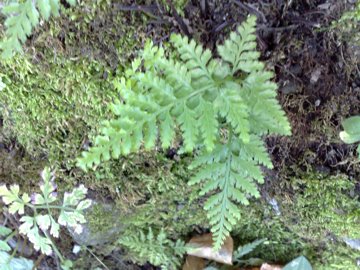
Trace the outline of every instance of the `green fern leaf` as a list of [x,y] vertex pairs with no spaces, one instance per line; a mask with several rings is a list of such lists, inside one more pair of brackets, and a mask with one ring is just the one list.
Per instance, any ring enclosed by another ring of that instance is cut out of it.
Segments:
[[202,99],[201,98],[199,106],[199,110],[203,113],[198,120],[199,121],[200,129],[204,142],[205,148],[206,146],[207,151],[211,152],[212,149],[214,149],[215,143],[217,139],[218,127],[217,113],[216,112],[213,107],[211,103]]
[[38,0],[38,6],[41,16],[46,20],[48,20],[51,14],[51,6],[49,0]]
[[[212,227],[212,231],[214,238],[214,248],[218,250],[240,217],[240,213],[238,203],[243,204],[249,204],[247,195],[258,197],[259,193],[257,189],[256,182],[263,183],[264,179],[261,171],[256,160],[248,158],[243,149],[247,149],[248,144],[241,142],[234,137],[226,144],[217,144],[215,150],[211,153],[207,153],[197,158],[192,164],[191,169],[200,168],[189,182],[190,185],[198,184],[204,182],[200,194],[201,196],[216,191],[215,195],[211,195],[205,204],[205,208]],[[265,162],[265,157],[258,158]],[[251,149],[259,146],[256,143]],[[257,150],[261,153],[261,148]]]
[[[152,42],[147,42],[141,56],[134,61],[124,77],[114,83],[123,99],[112,105],[112,109],[117,118],[106,121],[101,130],[101,134],[94,140],[94,146],[78,160],[78,165],[84,169],[97,165],[103,160],[138,151],[142,146],[146,149],[155,148],[159,141],[163,148],[171,146],[178,130],[182,137],[184,150],[188,152],[198,149],[203,152],[192,164],[195,174],[189,184],[202,184],[200,195],[209,197],[205,205],[215,241],[215,248],[219,248],[239,218],[239,208],[241,204],[248,204],[248,196],[259,197],[257,184],[264,181],[260,165],[272,168],[272,164],[261,137],[268,134],[290,135],[291,131],[288,121],[276,98],[277,85],[271,81],[273,74],[264,70],[264,64],[258,60],[259,54],[256,50],[255,17],[249,17],[218,49],[220,59],[213,58],[211,52],[186,37],[171,35],[171,41],[177,52],[170,55],[179,55],[180,59],[173,57],[166,58],[164,49],[153,46]],[[227,140],[227,144],[222,143]]]

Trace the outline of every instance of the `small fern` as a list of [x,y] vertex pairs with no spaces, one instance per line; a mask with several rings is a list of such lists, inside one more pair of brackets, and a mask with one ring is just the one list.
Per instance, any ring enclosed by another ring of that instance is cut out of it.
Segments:
[[134,61],[131,68],[126,71],[126,76],[116,81],[115,84],[123,100],[117,102],[111,106],[117,118],[105,122],[101,130],[102,134],[95,139],[94,146],[78,160],[78,166],[86,170],[100,164],[101,161],[138,151],[143,146],[145,150],[156,148],[158,141],[163,148],[171,147],[178,129],[183,139],[183,150],[188,153],[198,148],[201,152],[192,165],[195,175],[190,184],[202,184],[201,196],[211,192],[210,196],[205,205],[214,235],[215,248],[219,249],[223,241],[239,218],[238,203],[248,204],[248,196],[259,196],[256,184],[264,182],[259,164],[272,169],[272,164],[260,136],[270,134],[291,135],[291,130],[288,121],[276,98],[277,85],[271,81],[273,74],[265,70],[264,64],[258,60],[260,54],[256,50],[256,17],[249,17],[223,44],[217,47],[220,58],[214,58],[211,52],[186,37],[172,34],[171,41],[180,59],[174,57],[166,58],[163,48],[155,47],[150,41],[146,44],[142,56]]
[[[33,29],[39,24],[39,19],[48,20],[51,15],[58,16],[60,8],[60,0],[27,0],[25,1],[18,1],[12,2],[2,8],[2,13],[7,17],[4,24],[6,27],[5,37],[0,44],[0,48],[2,51],[1,58],[6,59],[12,57],[17,52],[22,52],[22,45],[31,34]],[[76,5],[76,0],[66,0],[69,5]]]
[[146,236],[141,230],[138,235],[132,236],[125,236],[119,239],[119,243],[128,249],[131,254],[133,255],[137,262],[144,263],[149,262],[155,266],[160,266],[162,269],[171,270],[179,269],[180,264],[180,260],[186,252],[186,248],[184,242],[180,240],[174,242],[168,239],[167,236],[162,229],[157,236],[154,235],[151,228],[150,228]]

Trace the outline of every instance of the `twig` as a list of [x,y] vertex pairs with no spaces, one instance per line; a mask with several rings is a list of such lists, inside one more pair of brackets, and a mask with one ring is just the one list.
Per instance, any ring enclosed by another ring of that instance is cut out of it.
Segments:
[[145,6],[137,5],[128,6],[115,3],[114,2],[113,6],[115,10],[122,11],[129,11],[142,12],[146,14],[148,16],[155,19],[160,19],[155,15],[152,13],[157,10],[157,9],[156,5]]
[[289,30],[295,29],[301,25],[299,24],[294,24],[296,25],[292,25],[280,27],[267,27],[266,25],[262,25],[256,28],[259,30],[264,30],[272,32],[279,32]]
[[153,12],[157,10],[157,6],[155,5],[144,6],[138,5],[133,5],[129,6],[116,3],[114,3],[113,6],[116,10],[125,11],[138,11],[145,12],[143,11],[149,12]]
[[32,269],[33,270],[37,269],[39,266],[41,262],[45,256],[44,254],[41,254],[39,258],[36,260]]
[[251,5],[246,3],[243,3],[237,0],[232,0],[232,2],[239,6],[239,7],[244,9],[250,13],[254,14],[255,15],[264,23],[268,22],[267,21],[265,15],[261,12]]
[[84,246],[87,251],[102,265],[106,270],[111,270],[95,255],[88,247]]
[[184,21],[178,13],[174,5],[171,0],[166,0],[166,1],[170,7],[172,11],[175,18],[175,19],[179,25],[181,29],[184,33],[186,35],[189,37],[191,37],[191,35],[187,26]]
[[230,21],[226,21],[222,23],[219,25],[215,26],[213,30],[211,31],[214,33],[216,33],[222,31],[222,30],[230,25],[231,25],[235,22],[232,18]]

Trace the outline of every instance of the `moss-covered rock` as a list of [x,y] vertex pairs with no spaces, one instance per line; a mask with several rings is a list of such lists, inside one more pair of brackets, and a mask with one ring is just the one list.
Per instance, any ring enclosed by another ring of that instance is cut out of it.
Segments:
[[360,251],[354,250],[344,244],[344,238],[360,238],[360,204],[355,192],[355,182],[342,175],[332,176],[313,173],[294,177],[288,181],[287,187],[273,197],[279,206],[280,214],[275,211],[268,201],[254,202],[251,206],[243,208],[242,218],[237,227],[235,237],[242,245],[255,239],[265,238],[269,240],[267,245],[263,245],[250,255],[269,261],[285,263],[291,259],[303,254],[308,257],[316,269],[356,269],[356,258],[360,256]]

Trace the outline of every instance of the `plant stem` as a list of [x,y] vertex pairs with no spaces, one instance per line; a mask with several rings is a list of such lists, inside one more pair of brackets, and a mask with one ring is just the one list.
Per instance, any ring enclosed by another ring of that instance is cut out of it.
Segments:
[[88,248],[85,246],[84,246],[87,251],[93,256],[95,257],[95,258],[105,269],[110,270],[96,255]]

